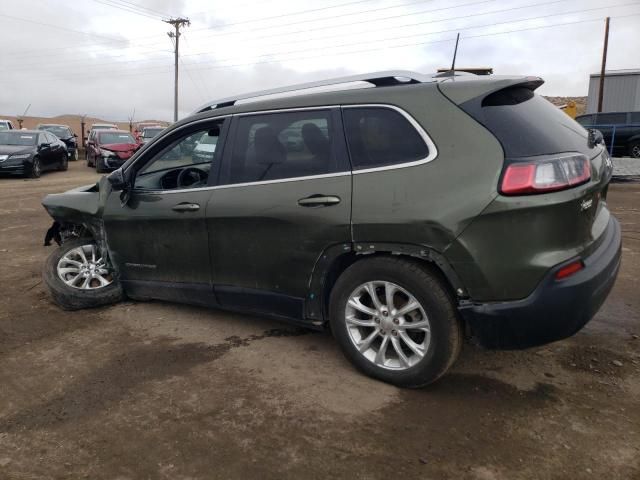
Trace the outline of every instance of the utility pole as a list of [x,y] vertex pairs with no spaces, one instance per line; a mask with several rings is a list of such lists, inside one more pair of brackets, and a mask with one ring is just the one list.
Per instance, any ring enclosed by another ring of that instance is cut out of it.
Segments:
[[178,118],[178,74],[179,52],[179,46],[180,28],[183,26],[189,26],[191,21],[187,18],[178,18],[174,19],[164,20],[164,22],[174,26],[175,32],[168,32],[168,36],[174,40],[174,123]]
[[610,17],[606,17],[605,24],[605,33],[603,51],[601,69],[599,83],[598,102],[597,111],[599,114],[602,110],[604,89],[605,72],[608,46],[609,31]]

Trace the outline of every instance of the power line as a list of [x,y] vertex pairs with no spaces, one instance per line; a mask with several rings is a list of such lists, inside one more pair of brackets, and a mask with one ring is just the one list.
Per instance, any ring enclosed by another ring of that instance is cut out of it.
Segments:
[[[401,25],[376,29],[376,33],[381,31],[398,29],[399,28],[405,28],[409,26],[416,26],[447,21],[484,15],[496,14],[514,10],[515,9],[532,8],[532,7],[559,3],[570,0],[552,0],[552,1],[512,8],[496,10],[479,14],[475,14],[463,16],[459,16],[436,20],[431,20],[405,25]],[[412,16],[416,14],[429,13],[467,6],[477,5],[492,2],[497,0],[481,0],[450,7],[444,7],[435,9],[431,9],[419,12],[388,17],[385,19],[394,18],[398,18]],[[294,32],[286,32],[279,35],[286,35],[296,33],[307,33],[311,31],[325,30],[326,26],[321,28],[301,30]],[[378,21],[378,19],[373,20],[366,20],[352,23],[348,25],[364,24]],[[353,35],[353,31],[342,34],[333,34],[330,38]],[[182,56],[198,56],[208,54],[208,51],[203,53],[193,53],[185,54]],[[257,37],[251,40],[253,41],[260,38],[266,38],[274,35],[268,35],[265,37]],[[281,42],[271,46],[275,46],[285,44],[289,42]],[[315,40],[319,38],[308,39],[306,40]],[[42,66],[41,61],[37,65]],[[327,28],[333,28],[336,26],[331,26]],[[360,33],[369,33],[365,31]]]
[[[321,47],[306,48],[281,52],[271,52],[252,57],[255,59],[266,58],[276,56],[289,55],[320,50],[325,50],[332,48],[348,47],[358,45],[385,42],[432,35],[471,30],[482,28],[504,25],[509,25],[529,21],[578,13],[584,13],[592,11],[633,5],[637,5],[636,1],[624,4],[612,5],[605,7],[597,7],[589,9],[580,9],[567,12],[550,14],[541,16],[536,16],[515,20],[504,21],[459,28],[461,27],[430,32],[381,38],[373,40],[366,40],[358,42],[348,42],[340,44],[329,45]],[[441,20],[431,20],[403,26],[386,28],[388,29],[403,28],[407,26],[415,26],[445,21],[450,19],[445,19]],[[184,63],[189,66],[210,64],[215,62],[206,61]],[[214,60],[216,63],[235,60],[233,57]],[[111,63],[94,64],[92,67],[98,67],[108,65]],[[150,68],[164,69],[164,66],[154,66]],[[488,13],[500,13],[504,10],[487,12]],[[477,15],[468,15],[460,18],[474,17]],[[543,5],[546,3],[541,3],[536,5],[530,5],[530,7]],[[563,0],[556,0],[548,3],[556,3]],[[376,32],[382,31],[386,29],[377,29]],[[185,54],[184,57],[191,55]]]
[[94,2],[128,12],[143,16],[150,19],[157,20],[164,18],[158,15],[146,13],[146,12],[125,6],[117,3],[118,2],[107,0],[93,0]]
[[[454,38],[433,41],[405,43],[398,45],[386,45],[382,47],[371,48],[342,52],[328,52],[323,54],[308,56],[308,55],[291,58],[266,60],[258,62],[253,62],[230,64],[219,64],[191,70],[195,72],[225,68],[243,67],[300,60],[309,60],[329,56],[339,56],[356,54],[368,52],[425,45],[450,42],[455,42]],[[508,30],[506,31],[472,35],[461,37],[466,39],[479,38],[508,34],[525,31],[532,31],[556,27],[601,21],[601,18],[594,18],[574,21],[564,22],[547,25]],[[137,77],[158,74],[167,73],[171,70],[164,69],[160,72],[155,66],[153,70],[139,70],[135,72],[115,73],[114,76],[123,77]],[[640,12],[631,14],[614,16],[610,18],[627,18],[640,16]],[[102,76],[103,72],[83,77],[88,78]],[[472,28],[480,28],[492,25],[469,27]],[[200,62],[204,64],[213,62]],[[613,8],[613,6],[603,8]]]

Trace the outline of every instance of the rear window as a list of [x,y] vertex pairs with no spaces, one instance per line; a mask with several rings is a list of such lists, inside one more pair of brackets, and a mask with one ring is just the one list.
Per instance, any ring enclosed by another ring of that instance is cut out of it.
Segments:
[[131,134],[125,133],[116,133],[104,132],[99,135],[99,144],[126,144],[130,143],[132,144],[136,143],[134,139]]
[[481,100],[476,98],[462,104],[461,108],[492,132],[502,145],[506,156],[510,158],[523,157],[573,151],[589,154],[587,130],[561,110],[542,97],[534,93],[530,88],[516,86],[506,88],[488,95]]
[[354,170],[380,167],[399,164],[421,160],[427,158],[429,154],[428,148],[422,137],[403,115],[392,109],[379,107],[343,108],[343,120],[351,159]]

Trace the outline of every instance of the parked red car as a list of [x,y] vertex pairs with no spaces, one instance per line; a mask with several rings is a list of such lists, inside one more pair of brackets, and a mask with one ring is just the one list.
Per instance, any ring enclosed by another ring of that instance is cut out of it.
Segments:
[[89,140],[87,146],[87,166],[91,167],[95,167],[98,173],[102,173],[108,171],[117,169],[137,151],[141,145],[133,136],[130,132],[123,130],[106,130],[102,131],[97,131]]

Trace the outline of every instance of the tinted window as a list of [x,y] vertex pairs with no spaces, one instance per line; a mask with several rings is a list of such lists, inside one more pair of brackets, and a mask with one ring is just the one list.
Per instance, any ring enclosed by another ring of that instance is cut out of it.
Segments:
[[597,122],[599,125],[618,124],[623,124],[627,123],[627,113],[599,113],[597,116]]
[[541,96],[535,94],[530,88],[517,86],[503,89],[493,93],[481,99],[472,99],[460,105],[463,109],[495,135],[502,145],[507,157],[523,157],[573,151],[589,154],[587,132],[581,125]]
[[630,119],[631,123],[636,124],[640,124],[640,112],[632,112],[630,115],[631,118]]
[[314,110],[312,111],[288,112],[259,115],[251,115],[238,118],[237,128],[230,168],[229,177],[231,183],[240,183],[261,181],[326,174],[339,171],[338,164],[332,150],[333,127],[330,110]]
[[398,164],[420,160],[426,158],[429,153],[427,145],[420,135],[404,116],[392,109],[377,107],[364,107],[360,108],[343,108],[343,116],[348,145],[352,163],[354,170]]

